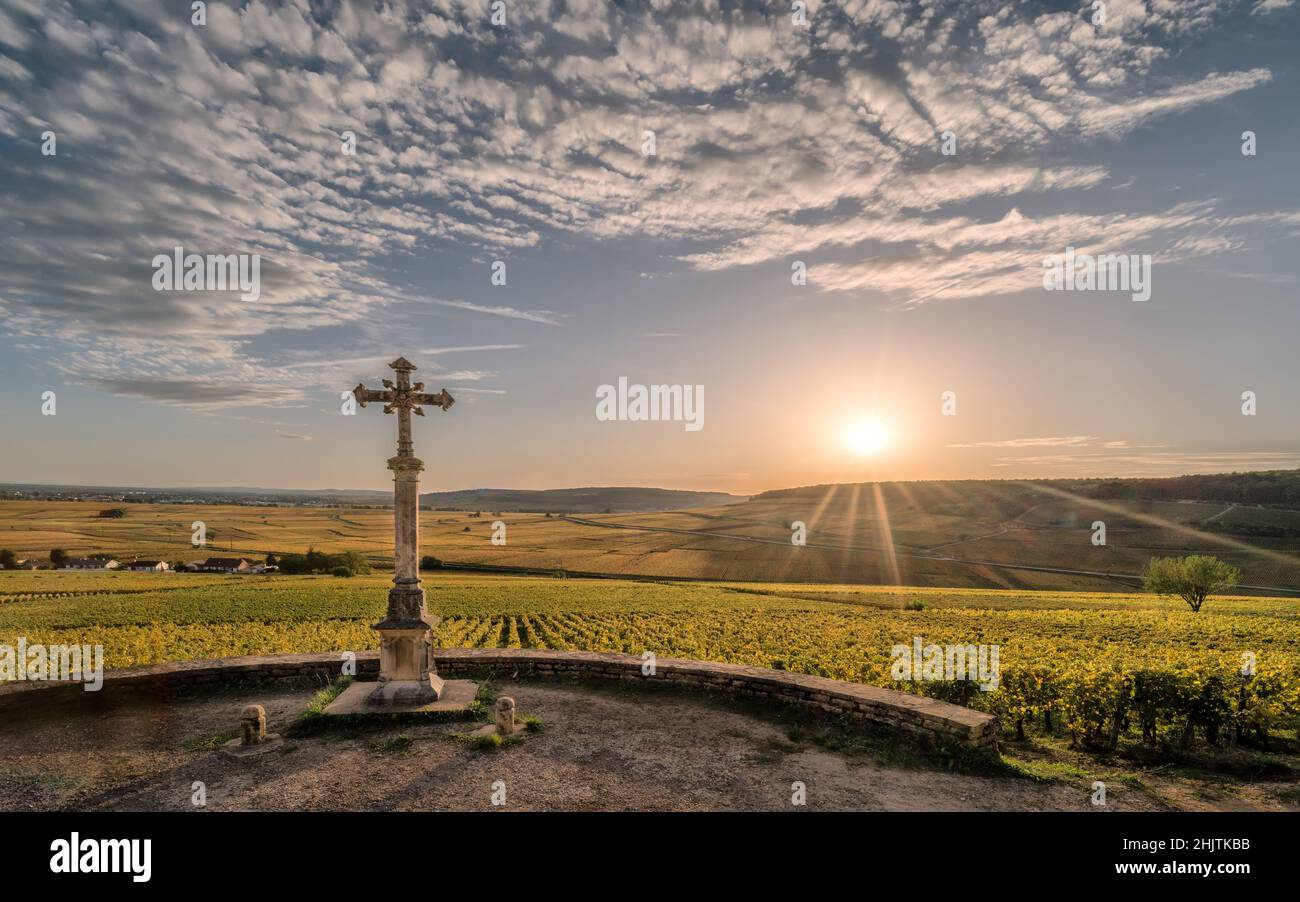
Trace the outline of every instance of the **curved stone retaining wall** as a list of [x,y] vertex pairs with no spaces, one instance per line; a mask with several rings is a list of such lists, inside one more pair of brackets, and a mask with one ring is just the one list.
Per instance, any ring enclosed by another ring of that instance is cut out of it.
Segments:
[[[631,684],[659,681],[672,685],[778,702],[843,715],[869,723],[890,727],[923,741],[958,744],[985,751],[996,751],[996,717],[971,709],[894,690],[769,669],[695,660],[657,658],[654,676],[642,675],[642,658],[633,655],[540,649],[442,649],[435,652],[439,673],[445,677],[473,677],[493,673],[504,679],[525,675],[538,678],[609,679]],[[100,693],[85,693],[79,683],[11,683],[0,685],[0,710],[26,702],[96,695],[111,697],[130,690],[164,692],[181,687],[250,680],[319,677],[324,681],[340,674],[342,653],[294,654],[179,662],[107,672]],[[358,652],[356,659],[359,680],[374,679],[378,671],[378,652]]]

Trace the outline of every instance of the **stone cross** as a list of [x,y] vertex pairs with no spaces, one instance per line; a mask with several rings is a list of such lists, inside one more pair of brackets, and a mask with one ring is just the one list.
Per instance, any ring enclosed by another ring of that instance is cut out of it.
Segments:
[[424,415],[422,404],[448,410],[455,400],[444,390],[437,394],[424,393],[424,383],[411,383],[410,374],[417,368],[402,356],[388,365],[396,372],[396,381],[383,379],[384,390],[372,390],[359,383],[352,393],[362,408],[370,402],[383,402],[385,414],[398,413],[397,454],[386,462],[394,474],[395,555],[394,589],[390,590],[386,618],[373,627],[381,636],[380,684],[369,700],[377,704],[405,704],[436,700],[441,696],[443,681],[438,677],[431,653],[430,631],[435,624],[429,621],[419,574],[419,476],[424,463],[414,456],[410,414]]

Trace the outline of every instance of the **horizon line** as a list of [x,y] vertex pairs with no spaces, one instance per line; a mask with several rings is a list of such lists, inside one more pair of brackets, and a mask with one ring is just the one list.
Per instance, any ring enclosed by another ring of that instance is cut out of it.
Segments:
[[[750,498],[769,492],[843,485],[874,485],[936,483],[1064,482],[1075,481],[1168,480],[1199,476],[1232,476],[1267,473],[1300,472],[1300,467],[1201,472],[1187,472],[1171,475],[1052,476],[1048,477],[1020,476],[914,479],[886,479],[809,483],[768,488],[755,492],[730,492],[722,490],[674,488],[660,485],[581,485],[540,488],[518,488],[491,486],[421,491],[420,494],[453,494],[467,492],[538,492],[622,489],[682,492]],[[336,494],[358,494],[391,495],[391,489],[350,488],[317,488],[307,489],[260,486],[140,485],[136,484],[51,482],[22,482],[2,481],[0,488],[63,488],[84,490],[105,489],[144,491],[262,492],[313,495]]]

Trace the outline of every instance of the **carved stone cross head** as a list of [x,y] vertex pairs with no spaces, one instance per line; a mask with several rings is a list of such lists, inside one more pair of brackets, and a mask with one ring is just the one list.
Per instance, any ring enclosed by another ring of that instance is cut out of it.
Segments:
[[446,411],[454,404],[454,398],[444,389],[437,394],[426,394],[424,382],[411,383],[410,374],[417,368],[402,356],[388,365],[396,372],[396,381],[383,379],[384,390],[367,389],[362,382],[352,391],[360,407],[364,407],[371,401],[383,402],[385,414],[400,411],[409,411],[421,416],[425,415],[421,405],[436,406]]
[[424,393],[424,383],[411,384],[410,375],[417,367],[402,356],[388,365],[396,372],[396,381],[383,379],[384,390],[374,390],[366,388],[363,383],[353,389],[353,395],[362,408],[372,401],[383,402],[385,414],[398,413],[398,460],[414,459],[410,413],[423,416],[422,404],[436,406],[446,411],[453,405],[455,399],[444,389],[438,394]]

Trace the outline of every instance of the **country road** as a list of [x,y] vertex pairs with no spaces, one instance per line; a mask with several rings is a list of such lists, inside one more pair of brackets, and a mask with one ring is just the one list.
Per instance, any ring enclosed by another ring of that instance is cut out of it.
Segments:
[[926,550],[931,553],[941,548],[992,538],[1006,534],[1009,530],[1005,525],[1001,525],[997,531],[967,538],[960,539],[938,545],[931,546]]
[[1208,523],[1217,520],[1237,507],[1236,503],[1229,503],[1225,509],[1207,518],[1204,522]]
[[[831,550],[891,554],[973,566],[984,566],[1015,570],[1094,577],[1121,582],[1127,581],[1141,585],[1142,575],[1065,568],[962,558],[925,552],[900,550],[877,546],[845,545],[827,543],[807,542],[805,546]],[[601,528],[689,535],[699,538],[718,538],[762,544],[785,546],[789,544],[788,540],[767,539],[758,537],[672,527],[645,526],[593,520],[564,514],[561,519],[577,524]],[[1281,587],[1240,584],[1236,588],[1296,596],[1300,596],[1300,589]]]

